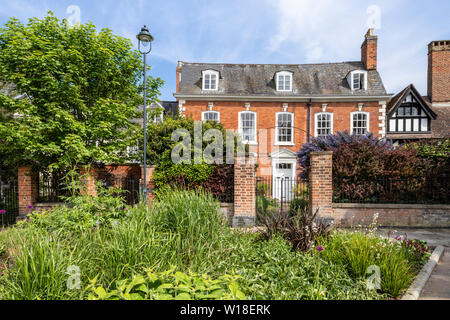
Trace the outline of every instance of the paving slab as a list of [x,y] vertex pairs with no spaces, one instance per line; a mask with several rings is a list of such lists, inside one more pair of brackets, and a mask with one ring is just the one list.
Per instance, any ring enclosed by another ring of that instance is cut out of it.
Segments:
[[421,293],[419,300],[450,300],[450,248],[446,248],[446,249],[440,260],[438,264],[435,268],[428,281]]
[[450,250],[450,229],[426,229],[404,228],[394,228],[390,229],[386,228],[382,228],[377,231],[382,235],[387,236],[390,231],[390,236],[394,237],[398,235],[404,236],[406,232],[409,239],[417,239],[422,240],[427,242],[429,246],[433,246],[442,245]]

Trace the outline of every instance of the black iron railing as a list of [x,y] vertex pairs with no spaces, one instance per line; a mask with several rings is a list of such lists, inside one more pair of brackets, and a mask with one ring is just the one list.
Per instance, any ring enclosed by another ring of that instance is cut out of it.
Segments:
[[272,207],[276,207],[283,211],[289,210],[293,202],[302,201],[309,201],[309,186],[307,181],[298,177],[293,178],[287,177],[275,177],[267,176],[265,177],[257,177],[256,186],[257,210],[261,210],[261,208]]
[[430,178],[420,177],[397,178],[386,176],[378,179],[361,179],[357,181],[349,181],[345,179],[334,179],[333,184],[333,202],[338,203],[388,203],[421,204],[450,204],[450,177],[442,176]]
[[62,202],[64,197],[69,195],[69,190],[65,187],[65,183],[64,174],[58,173],[40,172],[38,175],[38,195],[37,202],[47,203],[51,203]]
[[18,193],[17,180],[13,180],[6,182],[0,182],[0,228],[15,223],[17,217],[19,212],[18,201]]
[[140,179],[133,178],[129,177],[110,177],[108,178],[104,178],[100,180],[101,187],[108,188],[112,187],[120,189],[114,195],[118,197],[123,197],[127,205],[133,206],[139,203],[141,191],[140,190],[140,183],[141,183]]

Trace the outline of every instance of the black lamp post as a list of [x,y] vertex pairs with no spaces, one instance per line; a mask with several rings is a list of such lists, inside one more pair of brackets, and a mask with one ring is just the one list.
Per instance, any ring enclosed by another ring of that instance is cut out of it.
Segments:
[[139,34],[137,35],[139,51],[143,54],[144,65],[143,74],[144,98],[144,124],[143,122],[144,130],[144,148],[143,161],[144,179],[143,190],[144,204],[147,200],[147,194],[146,173],[147,167],[146,154],[147,140],[146,142],[147,124],[147,115],[146,110],[147,106],[146,87],[146,55],[151,52],[152,48],[152,42],[154,39],[150,33],[148,28],[144,25]]

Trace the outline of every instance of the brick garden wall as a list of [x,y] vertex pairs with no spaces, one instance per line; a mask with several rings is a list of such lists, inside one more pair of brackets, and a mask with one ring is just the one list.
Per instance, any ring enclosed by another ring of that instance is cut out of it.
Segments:
[[388,227],[428,227],[441,228],[450,227],[450,205],[396,204],[366,204],[344,203],[332,203],[333,190],[332,189],[332,152],[311,152],[310,195],[310,202],[313,210],[319,210],[319,216],[325,218],[333,220],[335,225],[342,227],[369,226],[373,221],[376,214],[378,216],[377,221],[378,225]]
[[[19,209],[19,219],[25,215],[34,211],[40,211],[54,208],[59,203],[38,203],[37,201],[39,192],[38,181],[38,176],[36,173],[32,173],[31,167],[20,167],[18,170],[18,187]],[[95,184],[97,180],[108,177],[115,183],[121,179],[133,179],[137,180],[141,179],[141,166],[137,165],[109,165],[109,166],[85,168],[80,168],[80,174],[85,176],[84,181],[86,185],[85,193],[89,195],[96,196],[97,192]],[[148,185],[152,186],[152,170],[149,169],[147,176]],[[152,194],[150,194],[148,198],[152,199]]]
[[378,226],[389,227],[413,227],[436,228],[443,228],[450,227],[450,205],[438,205],[396,204],[333,204],[332,214],[335,224],[344,227],[349,227],[361,225],[364,226],[370,225],[376,215],[378,216],[377,220]]

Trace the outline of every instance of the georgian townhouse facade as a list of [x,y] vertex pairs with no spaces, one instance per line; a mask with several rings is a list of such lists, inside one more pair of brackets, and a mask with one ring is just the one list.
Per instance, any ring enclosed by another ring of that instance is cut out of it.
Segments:
[[323,136],[345,130],[357,134],[366,134],[371,132],[380,137],[386,137],[386,106],[391,96],[386,92],[380,75],[377,70],[377,37],[370,28],[361,47],[361,61],[315,64],[284,65],[268,64],[220,64],[179,62],[176,72],[177,82],[175,97],[178,102],[179,112],[184,116],[200,121],[212,120],[221,122],[225,128],[236,131],[245,143],[250,145],[250,151],[257,155],[258,169],[257,176],[265,176],[293,178],[298,174],[296,156],[302,145],[312,137]]

